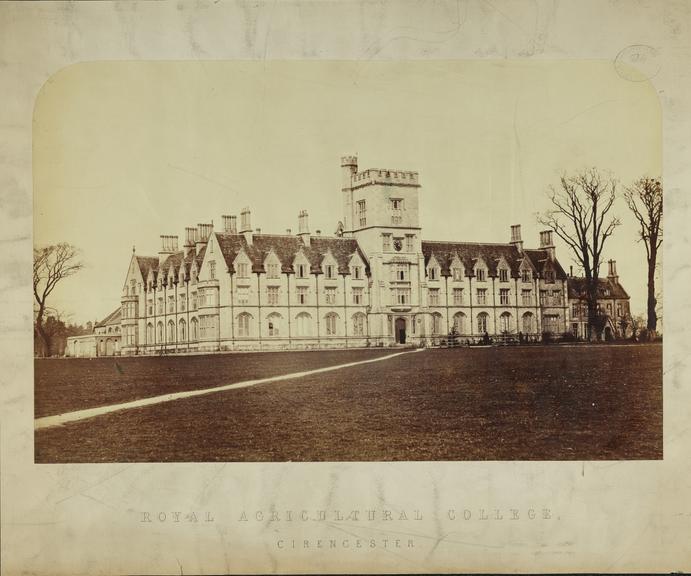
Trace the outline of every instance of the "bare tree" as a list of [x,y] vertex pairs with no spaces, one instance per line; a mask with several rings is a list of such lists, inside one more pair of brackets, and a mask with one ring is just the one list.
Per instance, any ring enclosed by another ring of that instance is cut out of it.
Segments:
[[570,248],[577,262],[584,272],[588,317],[589,339],[600,339],[603,325],[600,321],[597,301],[599,281],[599,273],[603,251],[606,241],[620,223],[618,218],[610,215],[616,196],[616,181],[600,174],[596,168],[591,168],[573,176],[561,176],[559,188],[550,188],[549,197],[553,207],[537,218],[540,223],[551,228]]
[[48,310],[46,303],[49,296],[60,281],[78,272],[84,266],[78,259],[78,249],[67,243],[62,243],[34,249],[33,278],[33,291],[36,304],[35,311],[35,328],[41,343],[41,350],[37,351],[42,356],[46,355],[50,349],[50,335],[46,329],[44,323]]
[[663,205],[663,189],[662,184],[659,180],[650,178],[642,178],[629,187],[625,188],[624,196],[628,206],[636,218],[640,226],[639,235],[645,246],[648,270],[647,290],[647,328],[653,337],[657,327],[657,301],[655,289],[655,279],[658,251],[662,243],[663,231],[662,225]]

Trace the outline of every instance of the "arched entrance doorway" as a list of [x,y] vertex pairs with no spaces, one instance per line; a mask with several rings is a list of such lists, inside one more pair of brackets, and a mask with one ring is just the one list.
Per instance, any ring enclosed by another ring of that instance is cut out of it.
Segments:
[[406,344],[406,328],[407,324],[405,318],[397,318],[395,322],[395,332],[396,342],[400,344]]

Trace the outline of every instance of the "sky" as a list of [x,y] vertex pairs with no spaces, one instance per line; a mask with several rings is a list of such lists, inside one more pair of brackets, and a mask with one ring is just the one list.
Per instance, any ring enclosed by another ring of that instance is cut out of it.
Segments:
[[[134,246],[138,255],[157,255],[161,234],[178,234],[182,245],[185,227],[212,221],[220,231],[222,214],[236,214],[249,205],[253,226],[268,234],[296,230],[298,211],[308,209],[310,228],[331,235],[341,217],[340,156],[358,154],[360,168],[390,168],[420,172],[420,218],[423,240],[508,242],[511,224],[521,224],[525,247],[537,247],[541,228],[535,216],[549,208],[549,186],[558,186],[560,176],[595,167],[617,179],[620,190],[642,176],[661,177],[662,161],[661,109],[653,85],[630,74],[620,75],[611,61],[469,60],[465,61],[355,62],[311,61],[86,62],[66,67],[48,80],[36,98],[33,129],[34,245],[69,242],[80,248],[84,269],[58,286],[48,302],[72,323],[100,320],[117,307]],[[637,240],[637,224],[620,198],[613,211],[623,222],[606,245],[604,259],[616,259],[621,283],[630,294],[632,313],[644,313],[646,293],[645,249]],[[557,256],[565,269],[574,264],[566,244],[557,242]]]

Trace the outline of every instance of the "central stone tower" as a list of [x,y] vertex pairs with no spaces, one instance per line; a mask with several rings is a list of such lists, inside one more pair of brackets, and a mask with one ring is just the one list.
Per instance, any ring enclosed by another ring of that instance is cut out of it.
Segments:
[[377,336],[405,341],[405,335],[414,333],[415,314],[420,311],[421,299],[420,279],[424,280],[424,257],[422,253],[419,220],[419,178],[417,172],[403,170],[371,168],[359,172],[357,157],[344,155],[341,159],[343,210],[343,234],[357,239],[359,245],[369,260],[372,284],[371,297],[371,326]]

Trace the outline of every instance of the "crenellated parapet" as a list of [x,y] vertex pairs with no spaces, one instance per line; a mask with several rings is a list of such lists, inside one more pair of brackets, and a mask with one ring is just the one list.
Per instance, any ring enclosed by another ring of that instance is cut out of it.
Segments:
[[353,174],[352,183],[353,188],[375,184],[407,186],[412,186],[419,187],[419,176],[418,172],[401,170],[387,169],[369,169]]

